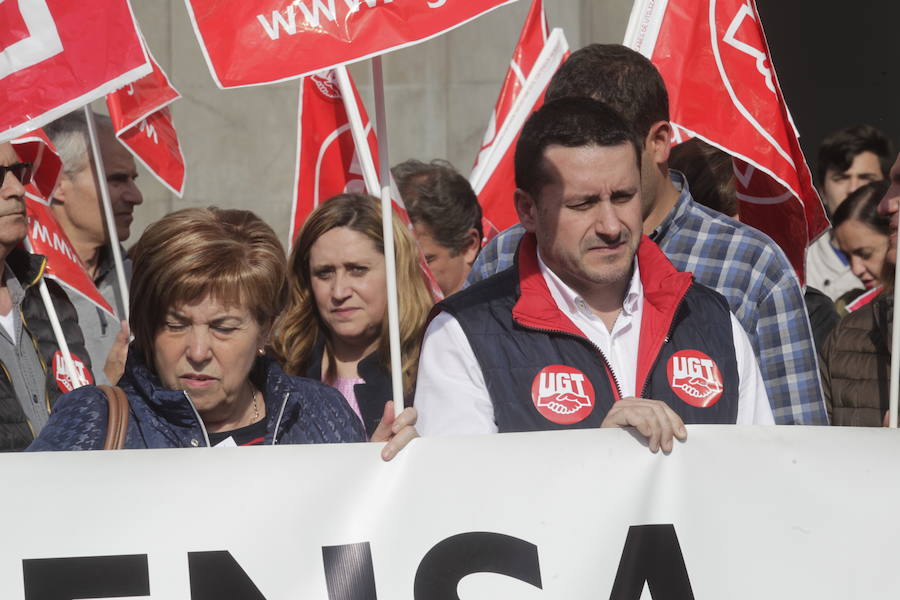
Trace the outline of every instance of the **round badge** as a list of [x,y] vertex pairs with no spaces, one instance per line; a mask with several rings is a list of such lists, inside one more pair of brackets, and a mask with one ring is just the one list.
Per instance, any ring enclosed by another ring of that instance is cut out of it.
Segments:
[[80,381],[73,382],[66,369],[62,352],[58,350],[54,355],[52,359],[52,370],[58,387],[64,393],[70,392],[80,386],[93,384],[93,379],[90,372],[78,356],[74,354],[70,354]]
[[551,365],[544,368],[535,376],[532,386],[532,398],[535,407],[542,416],[552,422],[562,425],[569,425],[580,422],[590,415],[595,405],[595,393],[592,385],[584,373],[577,369],[562,365]]
[[702,352],[694,350],[685,350],[675,353],[669,360],[667,366],[667,374],[670,387],[681,400],[695,407],[704,408],[712,406],[720,399],[724,389],[722,376],[715,361]]

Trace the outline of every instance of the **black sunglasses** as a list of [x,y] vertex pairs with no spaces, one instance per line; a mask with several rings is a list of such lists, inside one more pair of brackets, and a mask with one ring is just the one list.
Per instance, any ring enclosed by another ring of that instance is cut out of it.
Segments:
[[21,184],[24,185],[31,183],[33,175],[33,163],[26,163],[21,162],[10,165],[0,165],[0,186],[5,180],[7,173],[12,173]]

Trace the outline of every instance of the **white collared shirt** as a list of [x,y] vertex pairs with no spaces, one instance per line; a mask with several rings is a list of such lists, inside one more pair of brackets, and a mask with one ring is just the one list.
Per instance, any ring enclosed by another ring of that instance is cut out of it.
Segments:
[[[496,433],[498,428],[494,419],[494,410],[479,363],[459,322],[447,312],[441,312],[430,323],[425,333],[420,356],[414,404],[418,412],[417,431],[423,436],[458,435]],[[539,266],[553,298],[560,310],[569,317],[588,339],[601,349],[619,382],[623,397],[635,396],[637,356],[644,296],[636,259],[633,274],[623,305],[623,309],[611,332],[579,296],[553,273],[538,256]],[[736,424],[774,424],[774,419],[755,355],[747,335],[735,317],[731,313],[732,333],[739,378],[739,401]]]

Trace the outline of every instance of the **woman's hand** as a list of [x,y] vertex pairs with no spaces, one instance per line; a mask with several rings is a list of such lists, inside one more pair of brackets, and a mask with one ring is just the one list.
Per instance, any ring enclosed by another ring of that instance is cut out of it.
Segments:
[[381,453],[383,461],[389,461],[413,439],[419,436],[414,426],[417,419],[416,409],[412,407],[404,409],[396,420],[394,414],[393,401],[388,401],[385,405],[382,419],[371,437],[371,442],[387,442]]
[[116,386],[124,371],[128,350],[130,334],[129,324],[124,320],[120,322],[121,328],[107,356],[104,368],[104,373],[110,385]]

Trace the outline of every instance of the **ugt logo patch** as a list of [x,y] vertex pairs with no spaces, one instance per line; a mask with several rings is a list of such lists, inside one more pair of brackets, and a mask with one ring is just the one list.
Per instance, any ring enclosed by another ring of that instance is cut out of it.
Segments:
[[580,422],[590,415],[595,405],[595,394],[592,385],[584,373],[574,368],[562,365],[550,365],[541,370],[534,378],[532,386],[532,398],[535,407],[542,416],[552,422],[563,425],[569,425]]
[[695,407],[705,408],[714,405],[720,398],[724,390],[723,379],[715,361],[705,354],[695,350],[685,350],[675,353],[669,360],[667,366],[667,376],[670,387],[681,400]]

